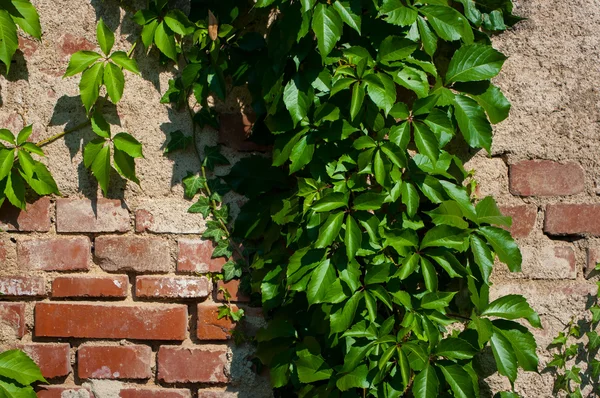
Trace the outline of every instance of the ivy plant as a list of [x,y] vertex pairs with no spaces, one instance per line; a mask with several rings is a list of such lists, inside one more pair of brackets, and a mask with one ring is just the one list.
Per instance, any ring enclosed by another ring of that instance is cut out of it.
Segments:
[[18,48],[17,25],[26,33],[39,40],[42,34],[38,12],[29,0],[2,0],[0,3],[0,60],[6,67],[7,72],[9,72],[12,58]]
[[0,353],[0,396],[4,398],[36,398],[37,395],[31,385],[38,382],[48,383],[42,375],[40,370],[33,360],[20,350],[9,350]]

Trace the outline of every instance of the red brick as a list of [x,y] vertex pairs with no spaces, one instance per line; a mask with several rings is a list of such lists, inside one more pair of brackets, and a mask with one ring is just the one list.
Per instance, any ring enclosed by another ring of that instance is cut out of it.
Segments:
[[26,212],[10,205],[7,200],[0,208],[0,230],[10,231],[31,232],[48,232],[51,227],[50,210],[51,204],[49,198],[44,197],[31,204],[27,204]]
[[[39,386],[40,390],[36,393],[38,398],[62,398],[66,397],[87,398],[94,398],[94,395],[90,391],[83,387],[79,386],[47,385],[49,386]],[[71,395],[68,393],[73,393],[75,392],[79,393],[79,395]]]
[[228,359],[228,350],[226,346],[203,346],[185,347],[161,346],[158,352],[158,379],[168,383],[186,382],[211,383],[224,383],[228,381],[227,371]]
[[578,163],[570,162],[562,164],[557,162],[546,160],[530,160],[518,162],[510,166],[509,177],[509,189],[512,194],[522,196],[561,196],[577,194],[584,191],[584,172],[582,167]]
[[10,303],[0,302],[0,329],[3,334],[3,338],[9,338],[4,333],[14,333],[14,337],[20,338],[24,336],[26,328],[25,311],[25,303]]
[[125,232],[130,230],[130,226],[129,211],[120,200],[100,199],[96,201],[92,201],[85,199],[58,199],[56,205],[56,224],[57,232],[63,233],[85,232],[90,233],[113,232]]
[[169,272],[171,269],[171,259],[168,241],[160,238],[156,238],[125,236],[102,236],[95,239],[95,255],[100,266],[106,271],[112,272],[117,271],[156,272]]
[[231,296],[230,301],[235,302],[249,302],[250,298],[247,294],[243,293],[240,289],[240,280],[232,280],[228,282],[219,281],[218,284],[217,296],[217,300],[221,301],[225,301],[224,295],[221,289],[226,289]]
[[46,295],[46,283],[44,277],[34,277],[12,276],[7,276],[3,277],[0,277],[0,295],[14,297],[24,296],[37,297],[41,297]]
[[143,298],[203,298],[208,296],[210,292],[210,285],[208,279],[204,277],[197,278],[195,277],[174,277],[152,276],[138,276],[136,280],[136,296]]
[[199,389],[198,392],[198,398],[235,398],[239,396],[236,392],[228,391],[225,389],[219,388],[221,389]]
[[191,240],[183,239],[178,241],[178,246],[179,248],[177,270],[180,272],[200,273],[217,272],[221,272],[222,268],[226,261],[223,257],[215,258],[211,258],[214,250],[214,246],[212,242],[207,240]]
[[154,222],[154,218],[152,214],[148,211],[144,209],[136,210],[135,215],[135,230],[139,233],[144,232],[152,226]]
[[78,377],[86,379],[146,379],[152,376],[151,366],[152,360],[152,351],[149,346],[141,345],[117,346],[100,346],[84,345],[79,348],[77,357]]
[[[200,340],[226,340],[231,338],[231,333],[236,326],[236,324],[226,317],[219,319],[218,318],[219,309],[220,305],[216,304],[208,304],[205,303],[197,305],[197,315],[198,319],[197,332],[197,338]],[[232,306],[234,310],[238,310],[236,306]]]
[[135,210],[136,220],[136,232],[149,232],[157,234],[201,234],[205,229],[205,221],[201,214],[192,214],[187,212],[190,206],[190,201],[182,199],[148,199],[140,202]]
[[29,57],[34,54],[37,50],[38,46],[38,42],[22,37],[18,37],[18,41],[19,49],[25,56],[25,57]]
[[67,238],[61,238],[21,240],[17,243],[17,254],[19,266],[23,269],[31,270],[62,271],[88,270],[91,250],[91,245],[90,240],[86,237],[71,237]]
[[56,44],[58,52],[61,57],[67,58],[74,53],[78,51],[85,50],[93,50],[97,47],[85,38],[76,36],[70,33],[66,33],[59,38]]
[[595,268],[598,263],[600,263],[600,248],[596,247],[591,247],[587,249],[587,257],[586,266],[584,272],[585,277],[588,278],[598,274],[598,272],[595,272]]
[[72,276],[56,277],[52,283],[52,297],[57,298],[62,298],[75,297],[80,298],[87,297],[100,298],[104,297],[113,298],[125,298],[128,294],[128,279],[126,275],[115,275],[113,276]]
[[190,390],[184,389],[173,389],[151,388],[125,388],[120,391],[119,398],[191,398],[191,394]]
[[187,335],[187,307],[183,305],[162,304],[158,305],[123,305],[101,304],[67,303],[37,303],[35,310],[35,335],[41,337],[66,337],[89,338],[126,339],[151,340],[184,340]]
[[71,373],[70,352],[70,345],[67,343],[50,343],[46,344],[42,343],[30,343],[18,347],[31,357],[40,368],[43,376],[48,379],[66,376]]
[[514,238],[525,238],[529,236],[535,224],[537,215],[537,207],[533,205],[520,205],[518,206],[501,206],[500,209],[503,215],[508,216],[512,218],[512,226],[508,229]]
[[544,226],[544,232],[550,235],[585,235],[600,236],[600,204],[556,204],[547,206],[546,210]]

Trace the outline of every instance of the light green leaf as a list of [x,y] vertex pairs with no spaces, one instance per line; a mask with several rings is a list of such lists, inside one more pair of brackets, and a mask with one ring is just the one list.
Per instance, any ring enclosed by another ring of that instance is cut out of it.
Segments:
[[503,216],[498,207],[494,198],[490,196],[487,196],[476,205],[476,210],[478,219],[478,223],[486,223],[495,225],[499,225],[509,227],[512,225],[512,221],[510,217]]
[[450,84],[456,82],[467,82],[488,80],[496,76],[500,71],[504,62],[507,58],[491,46],[478,44],[464,45],[456,51],[448,67],[446,74],[446,84]]
[[446,308],[452,300],[457,293],[458,292],[432,292],[430,293],[426,293],[421,300],[421,307],[425,309],[433,309],[440,310]]
[[164,20],[168,27],[174,32],[182,36],[193,33],[194,27],[185,14],[181,10],[173,9],[168,11],[166,15],[164,16]]
[[106,138],[111,138],[111,131],[110,126],[102,114],[100,110],[97,109],[93,114],[90,120],[92,128],[95,134],[101,137]]
[[326,298],[335,281],[338,279],[334,268],[331,264],[329,259],[328,259],[320,263],[315,270],[311,272],[312,275],[306,292],[309,305],[326,302]]
[[31,153],[34,153],[40,156],[45,156],[45,155],[42,149],[36,145],[30,142],[26,142],[20,147],[23,149]]
[[517,376],[517,359],[512,347],[507,338],[496,330],[493,331],[490,343],[493,354],[498,370],[500,374],[508,377],[511,382],[514,382]]
[[14,136],[10,130],[2,128],[1,130],[0,128],[0,140],[3,140],[13,145],[16,145],[15,137]]
[[414,137],[415,143],[419,152],[420,153],[428,157],[434,165],[437,161],[439,156],[439,143],[435,135],[426,125],[419,122],[413,122],[414,130]]
[[436,374],[435,369],[428,363],[424,369],[415,376],[413,383],[413,394],[415,398],[437,398],[439,389],[439,381]]
[[503,229],[494,227],[484,226],[479,229],[479,233],[481,233],[492,247],[498,256],[499,260],[506,264],[512,272],[520,272],[521,270],[522,256],[520,251],[509,232]]
[[476,235],[470,235],[470,244],[473,254],[475,262],[479,267],[485,283],[489,285],[489,278],[492,272],[494,263],[494,257],[491,251],[486,243],[480,238]]
[[17,170],[13,169],[8,175],[8,176],[4,193],[11,204],[16,207],[22,210],[26,210],[25,191],[25,187],[23,179]]
[[463,95],[456,95],[454,101],[455,116],[462,134],[469,145],[473,148],[484,148],[491,154],[492,134],[492,128],[487,118],[483,108],[474,100]]
[[428,55],[433,56],[437,49],[437,44],[438,38],[436,34],[432,31],[428,23],[423,17],[419,16],[417,20],[418,29],[420,34],[423,45],[424,50]]
[[98,152],[93,161],[91,165],[91,170],[102,190],[105,197],[107,194],[110,177],[111,166],[110,159],[110,146],[106,145],[101,148]]
[[31,386],[21,387],[15,383],[11,383],[5,380],[0,380],[0,396],[8,398],[37,398],[37,395],[34,390]]
[[114,137],[113,142],[116,148],[123,151],[129,155],[134,158],[143,158],[142,148],[142,144],[134,138],[134,137],[127,133],[119,133]]
[[457,228],[445,225],[440,225],[432,228],[426,233],[421,242],[421,249],[429,247],[444,247],[454,249],[462,252],[468,249],[468,239],[469,235],[468,232]]
[[399,72],[394,76],[394,81],[398,84],[416,93],[419,98],[423,98],[428,96],[429,90],[429,84],[426,73],[422,71],[411,67],[406,66]]
[[32,3],[27,0],[11,0],[12,4],[18,12],[18,15],[12,15],[14,22],[18,24],[25,32],[39,40],[41,40],[42,32],[38,12]]
[[104,68],[102,63],[97,63],[83,72],[79,86],[81,98],[83,104],[88,114],[98,98],[100,85],[102,84],[104,72]]
[[346,228],[344,241],[346,248],[346,252],[348,259],[352,259],[355,257],[357,250],[361,247],[362,241],[362,233],[358,224],[352,216],[349,213],[346,218],[345,228]]
[[465,17],[453,8],[447,6],[435,5],[426,5],[418,10],[427,18],[427,20],[439,37],[447,41],[454,41],[462,38],[464,42],[468,44],[473,41],[473,33],[469,23]]
[[435,107],[423,121],[427,126],[431,129],[438,139],[440,148],[443,148],[454,136],[455,132],[455,128],[449,118],[447,112],[441,110]]
[[402,60],[406,58],[414,52],[417,48],[417,44],[410,40],[396,36],[388,36],[381,43],[378,53],[378,60],[385,64],[389,64],[390,62]]
[[339,213],[330,214],[319,230],[318,240],[315,243],[315,247],[320,248],[324,248],[330,246],[333,242],[338,236],[342,226],[344,217],[344,212],[337,212]]
[[17,137],[17,141],[16,142],[19,146],[25,143],[32,133],[33,132],[32,127],[32,125],[28,125],[23,128],[19,133]]
[[450,182],[441,180],[439,182],[443,188],[450,198],[454,200],[460,207],[462,211],[464,216],[468,219],[473,221],[477,221],[477,217],[476,210],[472,203],[468,194],[465,188],[461,186],[458,186]]
[[142,41],[145,47],[148,48],[151,46],[154,41],[155,35],[159,22],[157,19],[153,19],[143,26],[141,34]]
[[477,95],[471,95],[472,98],[476,100],[478,104],[482,106],[486,112],[491,123],[496,124],[504,120],[508,117],[511,107],[510,103],[499,88],[491,84],[483,94]]
[[493,316],[511,320],[523,318],[528,320],[531,325],[535,327],[541,327],[537,314],[530,306],[525,298],[520,295],[508,295],[499,298],[492,302],[481,314],[483,316]]
[[140,73],[138,66],[137,61],[128,57],[126,53],[122,51],[117,51],[112,54],[109,59],[122,68],[139,75]]
[[199,190],[206,187],[206,180],[204,177],[190,173],[190,174],[181,181],[184,187],[184,192],[186,197],[191,199],[195,197]]
[[123,72],[118,66],[110,62],[106,64],[104,71],[104,83],[106,87],[107,92],[110,97],[111,101],[115,104],[119,102],[123,94],[125,81]]
[[418,15],[415,9],[404,6],[400,0],[384,0],[382,6],[379,11],[379,15],[386,15],[385,19],[388,23],[399,26],[407,26],[412,25],[415,21]]
[[341,207],[346,207],[348,204],[348,196],[344,194],[340,193],[332,193],[327,195],[314,203],[311,207],[315,212],[328,212],[337,209]]
[[114,151],[114,166],[118,173],[123,177],[139,185],[140,183],[136,175],[135,168],[135,159],[125,152],[115,148]]
[[111,51],[114,44],[114,34],[105,24],[101,17],[98,23],[96,32],[97,34],[97,39],[100,47],[104,54],[108,56]]
[[299,84],[299,78],[297,77],[288,82],[283,93],[283,100],[294,122],[294,126],[307,116],[311,103],[311,102],[307,94],[300,89]]
[[456,202],[452,201],[443,201],[439,207],[435,209],[425,213],[431,217],[433,223],[437,225],[447,225],[459,228],[464,229],[468,228],[469,224],[464,220],[462,211],[460,207]]
[[439,356],[445,357],[451,359],[471,359],[474,355],[478,353],[478,350],[466,341],[460,338],[448,337],[449,338],[442,339],[436,347],[435,350],[435,354]]
[[340,16],[343,21],[349,26],[360,34],[361,34],[361,16],[356,14],[348,1],[342,1],[336,0],[333,4],[333,6]]
[[0,181],[4,180],[10,173],[14,163],[15,151],[12,149],[0,149]]
[[67,69],[63,77],[67,77],[72,76],[81,72],[85,70],[95,62],[102,57],[101,55],[95,52],[91,51],[78,51],[71,56]]
[[342,20],[339,15],[333,7],[323,3],[318,3],[314,10],[312,24],[312,28],[317,38],[318,46],[322,58],[326,58],[333,49],[340,38],[342,34],[343,24]]
[[392,126],[389,131],[389,140],[400,148],[401,148],[404,152],[407,148],[411,138],[410,129],[410,124],[407,122],[402,122],[401,124]]
[[6,10],[0,9],[0,59],[5,65],[8,73],[10,70],[11,60],[18,47],[17,27],[10,15]]
[[313,142],[309,142],[309,135],[304,135],[293,147],[290,156],[291,163],[290,168],[290,174],[294,173],[302,168],[308,164],[312,160],[314,152],[315,146]]
[[476,397],[471,377],[463,368],[461,365],[456,364],[447,366],[438,365],[437,366],[442,372],[446,381],[447,381],[450,386],[455,397],[462,398],[474,398]]
[[166,56],[172,60],[176,62],[177,60],[177,53],[175,39],[173,34],[164,21],[158,24],[155,30],[154,35],[154,41],[159,50]]

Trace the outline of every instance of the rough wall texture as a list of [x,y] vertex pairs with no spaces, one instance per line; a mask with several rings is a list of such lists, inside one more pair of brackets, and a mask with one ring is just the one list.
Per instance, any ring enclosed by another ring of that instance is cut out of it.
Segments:
[[[200,274],[219,270],[223,261],[209,259],[213,247],[197,238],[204,225],[200,216],[187,214],[180,180],[198,165],[192,152],[165,157],[162,152],[166,132],[191,130],[186,116],[158,103],[172,71],[156,68],[156,53],[147,57],[139,47],[135,53],[143,73],[141,77],[127,73],[124,99],[111,113],[110,122],[143,141],[145,156],[138,164],[141,187],[119,181],[110,189],[110,200],[101,199],[96,185],[81,164],[81,146],[94,134],[87,128],[47,147],[48,162],[64,198],[42,199],[30,205],[27,213],[20,213],[6,206],[0,209],[0,240],[0,338],[4,347],[23,347],[41,366],[44,374],[55,385],[39,392],[39,397],[153,398],[220,397],[269,397],[266,379],[252,375],[248,346],[237,347],[229,340],[231,324],[216,319],[217,289]],[[545,347],[573,316],[582,316],[588,295],[596,292],[589,270],[600,258],[600,192],[598,124],[600,120],[599,70],[600,50],[600,3],[596,0],[557,1],[520,0],[516,12],[528,19],[495,40],[496,46],[510,57],[497,81],[513,104],[510,120],[497,126],[492,158],[473,153],[469,165],[477,170],[480,196],[494,194],[514,220],[513,231],[524,253],[523,272],[517,275],[506,272],[500,264],[495,273],[495,294],[524,293],[541,316],[545,329],[536,332],[542,369],[550,357]],[[0,75],[0,127],[18,130],[25,124],[34,123],[34,139],[42,139],[79,124],[85,117],[77,93],[78,78],[62,79],[70,54],[80,49],[95,49],[95,22],[101,15],[111,28],[124,21],[115,46],[127,50],[136,33],[135,25],[110,1],[33,0],[41,15],[45,39],[40,43],[21,37],[21,50],[9,76]],[[522,373],[516,389],[525,397],[551,397],[552,376]],[[220,140],[230,145],[224,152],[233,163],[240,155],[235,149],[252,149],[235,134],[244,128],[226,118]],[[492,376],[487,380],[490,390],[509,387],[504,380]],[[219,138],[217,132],[205,131],[202,144],[215,143]],[[224,111],[235,111],[236,103],[222,105]],[[250,319],[258,322],[256,310],[249,310]]]

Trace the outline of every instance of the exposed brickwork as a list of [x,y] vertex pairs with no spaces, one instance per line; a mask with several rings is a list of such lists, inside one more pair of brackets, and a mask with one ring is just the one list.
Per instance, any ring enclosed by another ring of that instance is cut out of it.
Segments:
[[121,390],[119,397],[122,398],[191,398],[191,391],[186,389],[173,389],[151,388],[125,388]]
[[3,333],[7,334],[2,337],[7,338],[12,334],[18,338],[24,337],[26,328],[25,309],[25,303],[12,303],[0,302],[0,327]]
[[234,392],[227,391],[226,389],[218,388],[220,389],[214,388],[216,389],[199,389],[198,392],[198,398],[234,398],[238,397],[238,394]]
[[0,230],[10,231],[31,232],[48,232],[51,227],[50,213],[51,203],[49,198],[44,197],[31,204],[27,204],[26,211],[23,211],[10,205],[7,200],[0,208]]
[[129,284],[128,279],[126,275],[116,275],[114,276],[67,276],[55,278],[52,283],[52,297],[57,298],[67,298],[71,297],[76,298],[104,298],[123,298],[127,297]]
[[168,241],[164,239],[160,238],[121,236],[102,236],[95,239],[95,254],[98,264],[106,271],[112,272],[119,271],[156,272],[168,272],[171,268],[171,259]]
[[[197,316],[198,320],[197,329],[197,338],[200,340],[226,340],[231,338],[231,331],[235,328],[236,324],[226,317],[218,319],[219,308],[218,304],[203,303],[197,305]],[[233,306],[233,310],[237,310],[237,306]]]
[[521,205],[517,206],[501,206],[500,209],[503,214],[512,218],[512,225],[509,230],[514,238],[525,238],[529,236],[533,229],[536,221],[537,213],[537,207],[533,205]]
[[197,278],[195,277],[173,277],[151,276],[138,276],[136,280],[136,296],[142,298],[200,298],[207,297],[210,292],[210,285],[208,279],[204,277]]
[[63,271],[68,271],[87,270],[89,267],[89,261],[91,250],[91,245],[90,240],[86,237],[72,237],[64,238],[59,238],[19,240],[17,244],[17,251],[18,263],[20,268],[26,270]]
[[50,343],[46,344],[42,343],[31,343],[17,347],[21,349],[33,359],[40,368],[43,376],[48,379],[67,376],[71,373],[70,352],[70,345],[66,343]]
[[546,210],[544,228],[544,232],[550,235],[583,235],[600,236],[600,204],[556,204],[554,205],[547,205]]
[[530,160],[519,162],[511,165],[509,177],[510,191],[512,194],[522,196],[559,196],[574,195],[583,192],[585,179],[583,169],[579,164],[572,162],[564,163],[564,164],[546,160]]
[[0,242],[0,263],[4,263],[5,262],[7,258],[7,254],[6,243],[1,241]]
[[90,233],[113,232],[125,232],[130,230],[130,219],[129,212],[125,206],[119,200],[101,199],[92,202],[86,199],[58,199],[56,203],[56,230],[60,233],[76,233],[81,232]]
[[49,386],[44,385],[44,386],[39,387],[39,391],[37,393],[37,398],[62,398],[66,397],[85,398],[94,398],[94,395],[87,389],[80,386],[49,385]]
[[[227,370],[228,361],[227,356],[228,350],[226,346],[207,346],[185,347],[161,346],[158,352],[158,379],[168,383],[188,382],[197,383],[224,383],[228,381]],[[194,367],[189,365],[194,363]]]
[[78,374],[79,378],[106,379],[146,379],[151,377],[152,350],[149,346],[143,345],[117,346],[107,346],[86,345],[79,347],[77,356]]
[[70,33],[65,33],[67,34],[62,35],[56,44],[57,49],[59,54],[66,59],[72,54],[78,51],[85,50],[93,50],[97,47],[94,44],[82,37],[76,36]]
[[522,274],[512,274],[513,277],[526,277],[532,279],[552,279],[556,280],[565,279],[575,279],[577,275],[576,259],[573,247],[566,244],[560,244],[552,245],[548,244],[539,248],[534,246],[521,246],[521,250],[523,257]]
[[137,305],[62,303],[37,303],[35,310],[35,335],[39,337],[67,337],[90,338],[157,340],[185,340],[187,333],[187,307],[182,305]]
[[4,277],[0,277],[0,295],[10,297],[24,297],[28,296],[33,297],[41,297],[46,295],[46,283],[44,277],[7,276]]
[[196,273],[220,272],[226,261],[223,257],[215,258],[211,258],[214,250],[214,246],[212,242],[207,240],[193,240],[183,239],[178,241],[178,247],[179,249],[177,267],[177,272]]
[[148,211],[144,209],[139,209],[141,210],[136,210],[135,215],[135,228],[136,232],[144,232],[152,226],[154,222],[154,218],[152,214]]
[[587,249],[586,263],[584,271],[585,278],[589,278],[592,276],[599,274],[599,272],[595,271],[595,268],[598,263],[600,263],[600,247],[591,247]]
[[217,294],[217,299],[221,301],[225,301],[224,294],[222,289],[226,289],[230,296],[231,296],[230,301],[237,302],[250,302],[250,297],[240,290],[240,280],[232,280],[228,282],[219,281],[217,287],[218,287]]

